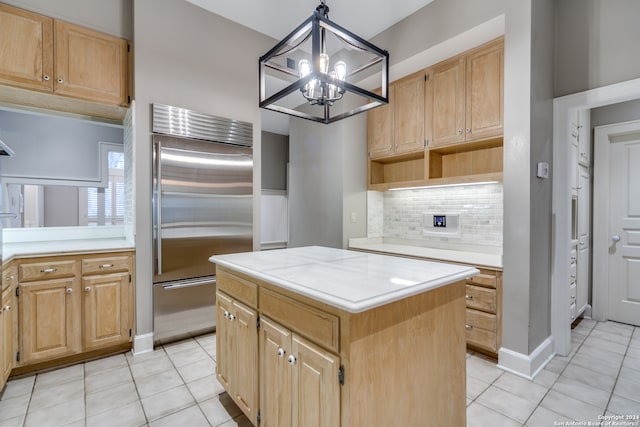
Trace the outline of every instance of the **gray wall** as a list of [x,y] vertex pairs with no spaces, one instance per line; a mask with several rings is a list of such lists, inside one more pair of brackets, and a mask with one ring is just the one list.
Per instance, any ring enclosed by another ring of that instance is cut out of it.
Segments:
[[636,120],[640,120],[640,100],[635,100],[603,107],[597,108],[591,110],[591,124],[592,128],[598,126]]
[[131,8],[133,0],[57,0],[53,1],[35,0],[2,0],[5,3],[41,14],[97,30],[102,32],[131,40],[133,34]]
[[[137,282],[136,307],[138,336],[152,332],[152,259],[151,210],[151,162],[150,103],[158,102],[253,123],[254,141],[254,195],[260,195],[261,171],[260,116],[257,99],[258,90],[257,59],[271,47],[276,41],[197,7],[185,1],[171,0],[134,0],[134,48],[136,124],[134,155],[136,160],[135,185],[136,198],[139,202],[136,206],[136,270]],[[259,196],[254,211],[254,235],[259,237]],[[255,239],[259,248],[259,238]]]
[[261,133],[262,155],[262,172],[261,176],[262,182],[262,189],[279,190],[287,190],[287,164],[289,160],[289,136],[263,131]]
[[68,118],[0,110],[0,138],[16,152],[16,156],[3,162],[2,176],[25,177],[50,179],[100,181],[100,155],[99,142],[123,143],[123,131],[121,127]]
[[636,0],[556,0],[556,24],[557,30],[555,58],[556,62],[555,83],[555,96],[562,96],[640,77],[640,55],[637,54],[640,37],[640,26],[637,21],[640,14],[640,2]]
[[74,226],[78,226],[79,220],[79,196],[77,187],[66,186],[44,186],[44,227]]

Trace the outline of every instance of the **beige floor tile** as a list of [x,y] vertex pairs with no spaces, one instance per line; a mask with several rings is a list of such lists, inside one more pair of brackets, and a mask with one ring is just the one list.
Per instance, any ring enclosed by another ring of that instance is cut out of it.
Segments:
[[522,424],[501,414],[478,403],[476,401],[467,407],[467,420],[466,427],[486,427],[490,426],[511,427],[520,427]]
[[619,377],[614,389],[613,394],[640,402],[640,372],[623,367],[620,372]]
[[[583,354],[579,352],[571,359],[571,364],[585,368],[601,374],[610,376],[615,378],[618,374],[622,361],[623,360],[617,357],[612,361],[607,361],[593,356],[589,354]],[[619,359],[619,363],[615,361]]]
[[565,369],[571,359],[567,357],[556,356],[546,365],[544,369],[554,373],[559,374]]
[[474,355],[466,360],[467,374],[486,383],[490,384],[503,374],[504,371],[496,367],[495,363],[489,361]]
[[554,412],[545,408],[541,406],[538,406],[529,419],[526,424],[527,427],[545,427],[556,426],[560,425],[569,421],[574,421],[567,417]]
[[630,399],[626,397],[615,395],[611,395],[611,399],[607,407],[607,411],[617,415],[640,415],[640,402]]
[[178,367],[188,365],[201,360],[206,359],[211,359],[207,352],[198,345],[197,347],[193,348],[188,348],[184,350],[171,353],[168,354],[174,366]]
[[168,355],[178,352],[189,350],[194,350],[200,348],[200,347],[196,340],[191,338],[185,340],[169,344],[163,345],[163,347]]
[[167,370],[174,369],[174,366],[168,357],[165,355],[161,357],[157,357],[147,361],[130,365],[131,372],[135,380],[148,376],[157,374],[163,372]]
[[17,417],[22,417],[26,414],[27,410],[30,400],[31,396],[29,394],[1,400],[0,403],[0,423]]
[[113,427],[117,424],[117,427],[138,427],[146,424],[146,419],[140,401],[136,401],[93,416],[87,417],[86,422],[86,427]]
[[25,422],[25,427],[58,427],[78,421],[83,421],[85,416],[84,398],[80,398],[62,403],[42,409],[30,410],[27,414]]
[[199,405],[208,420],[212,426],[217,426],[238,416],[242,413],[240,409],[232,400],[226,392],[220,395],[202,402]]
[[192,406],[157,420],[150,422],[149,427],[173,427],[178,426],[201,427],[209,427],[210,425],[203,413],[198,405],[194,405]]
[[608,393],[612,390],[616,380],[617,373],[613,375],[606,375],[594,370],[571,363],[570,363],[562,374],[562,377],[570,378],[596,388],[604,390]]
[[488,388],[490,384],[475,378],[471,376],[467,376],[466,387],[466,397],[473,400],[475,399],[483,392]]
[[184,384],[182,379],[176,370],[172,368],[163,372],[153,375],[138,379],[135,382],[140,397],[143,398],[168,390]]
[[604,350],[609,353],[615,353],[623,357],[626,352],[628,345],[616,343],[599,337],[589,336],[584,342],[580,350],[585,350],[588,352],[598,349]]
[[184,384],[180,386],[142,399],[142,404],[147,418],[149,422],[156,420],[193,405],[195,401]]
[[615,334],[627,337],[629,337],[633,334],[634,328],[633,326],[621,323],[610,321],[604,322],[597,322],[594,328],[594,331],[599,331],[606,332],[611,334]]
[[56,386],[68,382],[84,379],[84,368],[82,363],[37,375],[36,378],[34,390],[35,391],[42,387]]
[[207,354],[215,360],[216,356],[216,342],[215,341],[211,342],[200,343],[201,347],[207,352]]
[[24,421],[24,416],[20,416],[20,417],[13,418],[2,421],[0,421],[0,427],[23,427]]
[[636,358],[632,356],[628,355],[625,359],[623,363],[624,368],[632,369],[636,371],[640,371],[640,358]]
[[201,402],[224,392],[224,388],[217,379],[215,375],[210,375],[187,383],[187,387],[198,403]]
[[253,427],[253,424],[243,415],[239,416],[222,424],[218,427]]
[[495,386],[491,386],[476,399],[476,402],[481,404],[521,423],[525,422],[533,412],[537,405],[537,402],[533,402],[503,390]]
[[190,364],[178,367],[177,369],[179,373],[185,382],[190,382],[200,378],[215,374],[215,363],[212,359],[207,356],[206,359],[199,360]]
[[131,352],[127,352],[125,355],[128,362],[130,366],[135,364],[142,363],[158,358],[162,357],[166,357],[166,353],[162,347],[158,347],[153,351],[135,355]]
[[57,386],[41,387],[36,389],[31,396],[30,408],[45,408],[72,400],[84,398],[84,381],[81,379],[71,382],[63,383]]
[[33,390],[36,376],[32,375],[21,379],[10,380],[7,382],[5,390],[0,401],[27,394],[31,394]]
[[597,419],[598,415],[601,415],[604,411],[598,407],[565,395],[554,390],[550,390],[540,405],[552,411],[576,421],[585,421]]
[[559,373],[550,371],[545,368],[534,377],[533,382],[546,388],[550,388],[557,379],[559,377]]
[[87,416],[90,417],[116,408],[121,407],[138,400],[138,395],[134,385],[131,381],[126,383],[120,384],[111,388],[99,391],[86,396],[86,408]]
[[104,373],[106,371],[111,369],[124,367],[128,367],[127,359],[124,354],[120,354],[111,356],[96,360],[84,363],[85,378],[90,377],[91,375]]
[[603,410],[605,409],[611,392],[609,390],[599,389],[572,378],[561,376],[556,382],[551,390],[561,393],[565,395],[587,403],[597,407]]
[[596,328],[590,333],[589,338],[596,338],[613,343],[627,347],[630,341],[630,336],[615,334],[608,331]]
[[[619,367],[624,357],[625,352],[620,352],[620,348],[618,348],[618,352],[612,352],[609,347],[606,343],[598,345],[593,345],[595,344],[590,342],[589,344],[585,343],[578,351],[576,355],[582,355],[601,360],[606,363],[617,364]],[[623,347],[622,345],[617,347]]]
[[86,394],[89,394],[113,387],[123,383],[132,382],[133,380],[129,367],[125,362],[125,366],[115,368],[111,368],[102,372],[95,372],[91,375],[85,378],[85,386]]
[[532,381],[507,372],[495,381],[493,385],[505,391],[530,401],[536,404],[540,402],[548,390],[548,388]]

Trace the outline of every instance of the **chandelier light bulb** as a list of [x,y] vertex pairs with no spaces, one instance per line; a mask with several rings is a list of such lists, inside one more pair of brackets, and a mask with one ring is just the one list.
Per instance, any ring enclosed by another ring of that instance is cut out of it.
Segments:
[[339,61],[335,64],[334,68],[337,79],[344,81],[346,77],[346,63],[343,61]]
[[310,62],[305,59],[301,59],[298,64],[299,75],[302,79],[303,78],[310,74],[311,69]]
[[319,65],[319,71],[324,74],[327,74],[329,66],[329,56],[325,53],[321,53],[319,56],[319,62],[318,67]]

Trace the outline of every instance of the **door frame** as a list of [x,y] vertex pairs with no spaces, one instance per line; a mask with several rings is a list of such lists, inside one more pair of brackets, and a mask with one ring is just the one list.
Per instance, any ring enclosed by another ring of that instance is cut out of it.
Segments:
[[568,309],[569,289],[567,282],[569,275],[571,236],[571,188],[570,171],[574,169],[571,163],[569,132],[570,113],[637,99],[640,99],[640,78],[553,99],[554,100],[553,169],[552,174],[553,182],[552,209],[553,233],[551,292],[551,334],[556,354],[566,356],[571,352],[571,341],[570,316]]
[[[609,200],[608,196],[610,183],[610,149],[611,145],[610,138],[632,133],[640,133],[640,120],[600,126],[594,129],[594,148],[595,154],[594,161],[593,224],[609,224],[610,217]],[[592,287],[593,311],[593,317],[597,320],[607,320],[609,316],[609,266],[608,262],[593,263],[593,276],[592,283],[597,285]],[[593,227],[593,259],[608,259],[608,253],[609,231],[607,227]]]

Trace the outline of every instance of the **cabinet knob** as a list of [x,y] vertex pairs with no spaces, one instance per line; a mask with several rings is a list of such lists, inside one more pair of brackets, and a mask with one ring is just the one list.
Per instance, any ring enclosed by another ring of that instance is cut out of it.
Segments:
[[9,305],[8,305],[4,307],[4,311],[9,311],[11,310],[11,306]]
[[46,269],[41,269],[40,272],[46,274],[54,272],[58,271],[57,270],[56,268],[44,268]]
[[279,348],[277,352],[277,354],[281,359],[284,356],[285,352],[286,351],[282,348]]
[[288,364],[289,363],[292,365],[294,365],[296,361],[296,357],[294,355],[290,355],[287,360],[288,360]]
[[85,292],[89,292],[91,291],[91,287],[89,286],[87,286],[84,288]]
[[57,81],[57,83],[61,84],[62,83],[65,81],[61,78],[58,78]]
[[467,133],[471,133],[471,129],[469,128],[467,128],[466,131]]
[[229,313],[228,311],[224,311],[223,315],[226,319],[227,318],[229,317]]
[[469,300],[473,299],[473,296],[471,295],[465,295],[465,297],[468,301]]
[[66,288],[66,292],[67,294],[71,294],[73,291],[73,289],[71,288]]
[[48,75],[43,75],[43,79],[44,81],[48,81],[50,80],[50,76]]
[[574,261],[576,260],[576,256],[574,254],[572,257],[571,255],[571,260]]
[[[619,242],[621,239],[619,235],[613,235],[612,237],[611,235],[611,240],[614,242]],[[585,244],[582,242],[580,242],[580,244]]]
[[236,318],[235,317],[233,314],[229,314],[229,320],[232,321]]
[[458,132],[459,135],[462,135],[463,132],[462,129],[459,129]]
[[465,327],[467,330],[471,330],[473,327],[472,325],[466,324],[465,323]]
[[570,278],[576,278],[576,275],[574,274],[569,275],[572,277]]
[[585,244],[585,242],[584,241],[580,241],[579,244],[579,245],[584,246]]

